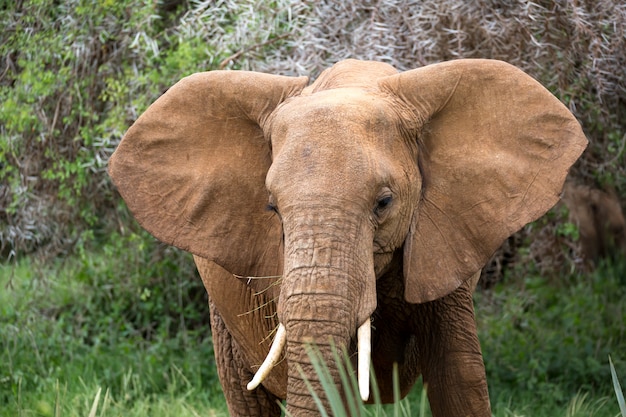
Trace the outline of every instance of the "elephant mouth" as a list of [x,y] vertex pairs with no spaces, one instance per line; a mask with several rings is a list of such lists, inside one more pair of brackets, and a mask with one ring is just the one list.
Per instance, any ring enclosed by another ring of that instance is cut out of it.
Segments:
[[380,249],[373,252],[374,260],[374,272],[377,278],[384,274],[389,268],[395,255],[397,250],[386,250]]
[[[370,383],[369,379],[370,375],[371,351],[371,319],[368,318],[357,330],[357,337],[358,355],[357,378],[360,395],[363,401],[367,401],[369,398]],[[252,379],[247,385],[247,389],[251,391],[257,388],[269,374],[276,364],[280,357],[287,340],[287,336],[285,326],[281,323],[278,327],[276,334],[266,358]]]

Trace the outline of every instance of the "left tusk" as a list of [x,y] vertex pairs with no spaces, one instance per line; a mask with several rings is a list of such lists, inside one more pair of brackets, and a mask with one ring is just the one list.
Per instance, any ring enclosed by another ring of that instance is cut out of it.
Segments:
[[270,350],[266,358],[256,373],[251,381],[247,384],[247,388],[249,391],[253,390],[259,386],[273,368],[280,357],[280,355],[286,342],[286,330],[284,324],[279,324],[275,337],[270,348]]
[[369,373],[371,354],[371,324],[369,316],[368,318],[358,329],[357,333],[358,355],[358,383],[360,396],[363,401],[367,401],[369,398],[369,390],[370,386],[369,382],[370,372]]

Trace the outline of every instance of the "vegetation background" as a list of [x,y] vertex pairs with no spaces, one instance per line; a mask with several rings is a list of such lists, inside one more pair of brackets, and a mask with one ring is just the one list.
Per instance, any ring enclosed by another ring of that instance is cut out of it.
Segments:
[[[626,135],[626,4],[617,0],[474,0],[375,1],[235,0],[0,0],[0,343],[0,416],[226,415],[215,371],[204,291],[189,255],[155,242],[135,224],[106,174],[106,163],[128,126],[168,87],[192,72],[219,69],[238,69],[315,77],[324,69],[345,57],[385,61],[403,70],[455,58],[489,58],[505,60],[525,70],[561,99],[581,122],[591,144],[570,175],[574,181],[614,192],[622,203],[626,197],[624,150]],[[495,257],[476,297],[476,307],[495,416],[617,415],[607,358],[611,353],[619,375],[626,376],[626,312],[622,301],[626,293],[626,265],[621,254],[586,266],[581,260],[577,226],[568,222],[567,208],[560,207],[518,233]],[[408,401],[420,401],[418,388]],[[545,254],[559,252],[558,260]]]

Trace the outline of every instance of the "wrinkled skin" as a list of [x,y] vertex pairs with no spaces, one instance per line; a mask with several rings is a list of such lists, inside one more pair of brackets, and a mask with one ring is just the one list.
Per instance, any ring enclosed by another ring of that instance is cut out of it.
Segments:
[[[306,377],[316,392],[322,393],[305,346],[316,343],[337,385],[340,381],[331,346],[355,353],[357,327],[372,320],[371,357],[383,401],[392,401],[392,368],[398,363],[402,396],[422,374],[434,416],[490,416],[488,391],[472,306],[472,292],[481,267],[508,236],[555,205],[568,170],[588,143],[575,119],[555,97],[524,73],[505,63],[485,60],[459,60],[400,73],[387,64],[349,60],[334,65],[307,88],[307,79],[246,72],[213,72],[196,74],[176,84],[146,111],[129,130],[110,161],[110,173],[132,212],[142,225],[162,241],[192,252],[208,293],[218,369],[231,416],[279,416],[277,401],[285,399],[288,411],[297,416],[320,415],[302,377]],[[248,392],[246,386],[266,355],[279,322],[286,330],[286,343],[281,360],[258,388]]]

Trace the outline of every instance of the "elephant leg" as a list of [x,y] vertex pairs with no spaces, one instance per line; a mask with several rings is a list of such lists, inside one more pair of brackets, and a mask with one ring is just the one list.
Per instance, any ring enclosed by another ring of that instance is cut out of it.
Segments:
[[432,415],[436,417],[473,416],[490,417],[491,413],[484,365],[477,333],[472,300],[473,282],[467,282],[453,293],[443,298],[420,306],[421,331],[420,342],[420,361],[424,383],[426,384]]
[[230,417],[278,417],[281,413],[278,398],[261,386],[253,391],[247,391],[246,384],[252,379],[253,374],[243,356],[241,349],[236,341],[228,331],[219,313],[213,304],[209,299],[212,335],[219,378],[225,395]]

